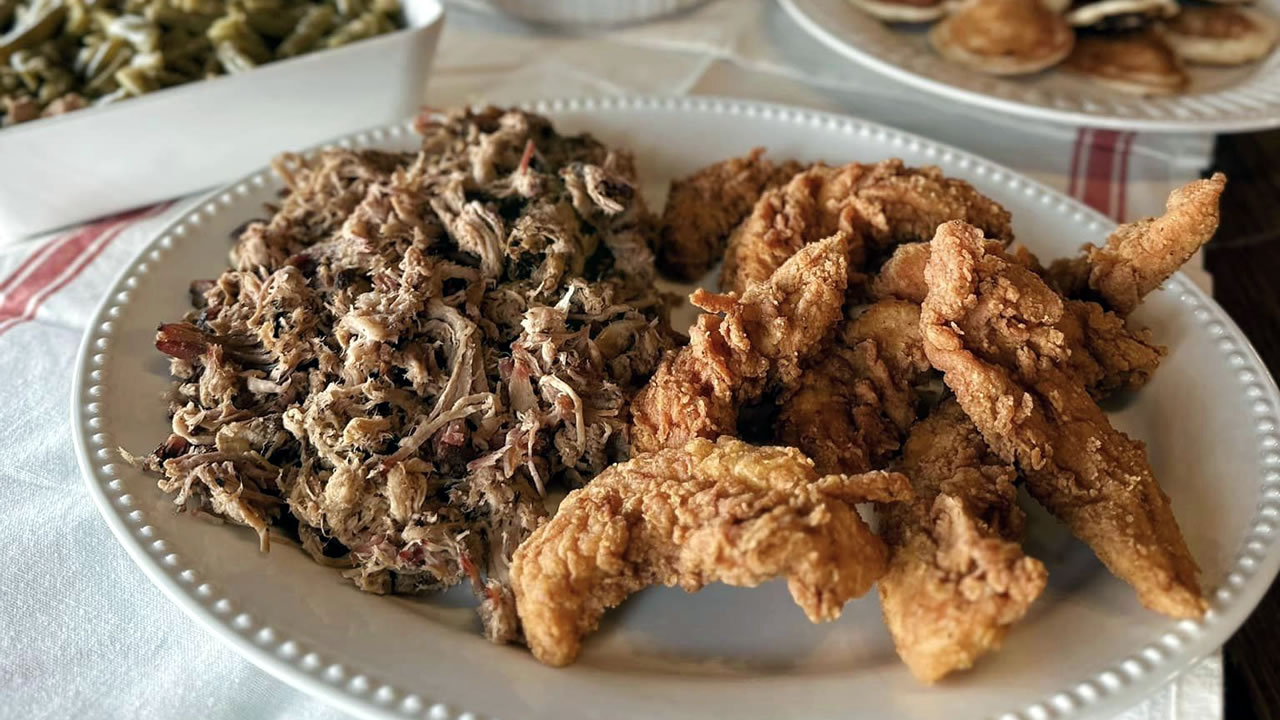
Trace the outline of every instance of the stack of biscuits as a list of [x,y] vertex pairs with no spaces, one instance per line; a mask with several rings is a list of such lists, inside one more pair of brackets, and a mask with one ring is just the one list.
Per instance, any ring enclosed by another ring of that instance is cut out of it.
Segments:
[[1138,95],[1166,95],[1186,92],[1190,83],[1185,65],[1233,66],[1253,62],[1270,54],[1280,35],[1280,24],[1271,16],[1248,4],[1251,0],[1214,0],[1210,2],[1181,2],[1177,0],[849,0],[852,4],[888,23],[935,23],[927,34],[934,49],[947,60],[979,72],[1004,76],[1036,73],[1057,66],[1117,90]]

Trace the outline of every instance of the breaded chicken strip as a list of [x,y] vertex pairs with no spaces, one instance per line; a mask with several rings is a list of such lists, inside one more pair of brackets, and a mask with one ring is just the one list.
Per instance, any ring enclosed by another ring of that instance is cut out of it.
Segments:
[[1079,257],[1053,261],[1047,272],[1048,282],[1066,296],[1096,298],[1107,308],[1122,316],[1130,314],[1145,297],[1189,260],[1196,251],[1211,239],[1219,224],[1219,199],[1226,185],[1226,176],[1218,172],[1208,179],[1195,181],[1173,191],[1167,200],[1165,213],[1158,218],[1148,218],[1119,226],[1109,237],[1104,247],[1085,245]]
[[879,271],[872,279],[869,286],[869,295],[876,300],[895,299],[908,301],[918,304],[922,302],[928,291],[923,272],[928,262],[930,243],[926,241],[899,245],[881,267]]
[[1021,545],[1026,515],[1016,506],[1016,470],[996,456],[953,398],[949,398],[927,417],[911,427],[898,469],[910,478],[916,496],[908,503],[888,505],[880,509],[882,536],[890,550],[889,570],[878,583],[883,615],[900,656],[918,679],[931,684],[953,671],[970,668],[982,655],[999,649],[1009,626],[1021,619],[1046,585],[1047,573],[1042,563],[1024,554]]
[[816,350],[842,316],[847,274],[847,241],[842,234],[811,245],[785,263],[767,282],[752,287],[740,297],[695,291],[691,300],[709,313],[701,315],[690,333],[690,345],[675,351],[668,351],[650,382],[635,397],[632,404],[633,446],[639,452],[682,446],[692,438],[737,434],[738,408],[759,398],[770,386],[793,382],[801,373],[801,362]]
[[672,181],[662,219],[657,259],[660,270],[679,281],[696,281],[707,273],[723,254],[729,234],[750,212],[762,193],[768,188],[783,184],[804,168],[800,163],[791,160],[777,165],[764,157],[764,148],[755,148],[746,156],[726,160],[706,167],[683,179]]
[[[1119,390],[1133,390],[1145,385],[1165,353],[1165,349],[1156,343],[1148,330],[1129,327],[1123,318],[1092,301],[1072,299],[1066,301],[1060,327],[1067,343],[1072,349],[1067,362],[1073,373],[1096,398],[1103,398]],[[922,303],[929,289],[923,272],[929,259],[930,243],[912,243],[899,246],[870,283],[870,293],[873,298],[893,298]],[[1005,259],[1040,274],[1043,270],[1033,255],[1021,248],[1012,253],[1004,252]],[[1002,251],[999,242],[986,241],[987,252],[999,255]]]
[[899,158],[870,165],[854,163],[840,167],[817,165],[794,177],[788,184],[763,193],[749,217],[731,234],[719,285],[741,293],[753,283],[761,282],[801,247],[842,230],[850,235],[850,271],[859,273],[868,253],[878,254],[896,244],[930,239],[939,222],[961,218],[981,227],[994,238],[1012,240],[1009,212],[964,181],[944,177],[937,167],[907,168]]
[[752,446],[730,437],[714,442],[699,438],[682,447],[643,454],[600,473],[590,484],[569,494],[553,518],[532,534],[516,551],[511,571],[517,609],[529,647],[540,661],[560,667],[575,660],[584,636],[595,629],[602,614],[636,592],[652,584],[678,585],[691,593],[712,582],[751,587],[778,576],[786,577],[792,596],[813,622],[836,619],[847,601],[866,593],[885,570],[886,547],[859,517],[855,502],[903,500],[910,492],[908,479],[895,473],[819,476],[812,463],[794,448]]
[[1147,383],[1167,351],[1164,346],[1157,344],[1147,328],[1130,328],[1122,317],[1104,309],[1096,302],[1077,300],[1066,300],[1063,305],[1064,313],[1057,328],[1064,334],[1064,341],[1071,351],[1066,363],[1072,374],[1094,398],[1101,399],[1121,390],[1136,390]]
[[927,354],[987,442],[1005,459],[1018,463],[1032,495],[1093,549],[1110,571],[1133,586],[1146,607],[1176,618],[1200,617],[1207,608],[1196,577],[1198,571],[1172,513],[1168,499],[1153,476],[1143,444],[1116,430],[1067,364],[1071,348],[1062,330],[1064,300],[1033,272],[988,249],[979,230],[959,221],[939,226],[925,275],[930,289],[922,308],[921,327]]
[[888,299],[872,305],[842,328],[834,347],[815,358],[810,367],[781,393],[779,400],[780,413],[776,424],[778,437],[784,444],[797,447],[813,459],[820,473],[855,473],[886,467],[899,450],[905,433],[917,417],[917,397],[913,387],[931,368],[924,353],[919,328],[919,304]]

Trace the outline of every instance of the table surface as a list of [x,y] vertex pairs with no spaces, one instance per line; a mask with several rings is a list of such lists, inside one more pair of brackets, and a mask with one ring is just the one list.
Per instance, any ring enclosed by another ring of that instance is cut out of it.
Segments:
[[[1214,296],[1249,337],[1274,377],[1280,378],[1280,276],[1280,130],[1261,133],[1221,136],[1216,145],[1213,169],[1227,173],[1230,181],[1222,199],[1222,218],[1219,231],[1206,250],[1206,269],[1213,275]],[[1277,581],[1244,626],[1228,642],[1225,649],[1226,719],[1280,720],[1280,585]]]

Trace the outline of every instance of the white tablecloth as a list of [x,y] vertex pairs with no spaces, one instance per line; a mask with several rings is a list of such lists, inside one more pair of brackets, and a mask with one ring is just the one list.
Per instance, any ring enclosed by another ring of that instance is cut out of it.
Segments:
[[[339,718],[344,716],[264,674],[203,632],[146,580],[117,545],[85,494],[72,452],[67,418],[73,358],[88,317],[121,265],[181,208],[182,201],[0,249],[0,376],[9,386],[0,405],[0,544],[5,554],[0,580],[0,718]],[[1212,139],[1205,136],[1157,136],[1046,126],[969,111],[874,77],[817,44],[766,0],[721,0],[667,20],[603,33],[536,31],[492,13],[483,2],[452,2],[429,94],[433,106],[482,101],[505,103],[544,97],[649,93],[686,93],[749,97],[857,114],[950,142],[1004,163],[1074,195],[1117,219],[1155,213],[1171,188],[1198,175],[1208,162]],[[1122,717],[1126,720],[1211,720],[1222,717],[1221,657],[1216,655]]]

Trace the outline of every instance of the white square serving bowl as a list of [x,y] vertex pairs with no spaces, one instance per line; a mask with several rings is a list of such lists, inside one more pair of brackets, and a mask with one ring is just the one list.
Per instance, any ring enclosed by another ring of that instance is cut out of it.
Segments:
[[406,28],[342,47],[268,64],[245,73],[194,82],[128,100],[0,129],[0,243],[78,223],[107,214],[194,192],[248,172],[282,151],[305,147],[361,128],[396,122],[412,114],[423,103],[429,70],[444,19],[440,0],[402,0]]

